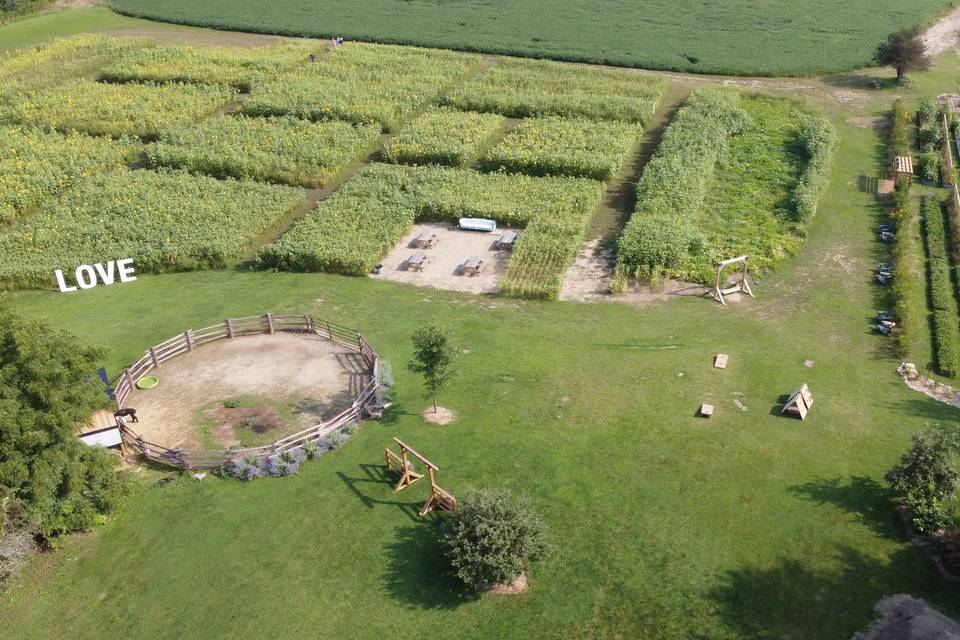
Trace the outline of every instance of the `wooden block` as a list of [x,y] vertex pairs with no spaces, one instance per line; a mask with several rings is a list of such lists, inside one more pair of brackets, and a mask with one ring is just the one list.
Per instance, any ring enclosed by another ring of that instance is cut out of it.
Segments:
[[727,365],[728,359],[728,355],[721,353],[716,355],[714,365],[715,368],[720,369],[725,369]]
[[706,417],[708,418],[712,417],[714,407],[710,404],[702,404],[699,410],[699,415],[702,417]]

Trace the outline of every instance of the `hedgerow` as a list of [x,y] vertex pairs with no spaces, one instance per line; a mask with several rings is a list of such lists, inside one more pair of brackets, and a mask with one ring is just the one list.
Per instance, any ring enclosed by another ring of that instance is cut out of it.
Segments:
[[919,153],[917,160],[917,167],[920,177],[927,182],[936,182],[940,177],[941,151],[944,133],[940,117],[940,111],[933,98],[919,105],[917,112],[917,133],[916,140]]
[[509,60],[501,62],[445,94],[439,101],[444,104],[467,110],[499,113],[509,117],[522,118],[547,115],[623,121],[644,125],[649,121],[662,94],[664,83],[656,78],[641,76],[628,72],[566,65],[547,61]]
[[504,118],[498,115],[467,112],[442,108],[428,111],[402,129],[399,134],[386,143],[383,156],[390,162],[409,164],[436,164],[454,166],[464,165],[477,156],[484,144],[490,141],[502,129]]
[[467,54],[393,46],[346,43],[317,61],[277,75],[262,84],[254,95],[244,103],[244,111],[251,115],[291,115],[312,120],[343,120],[359,123],[377,123],[390,132],[396,130],[407,115],[435,99],[448,84],[462,76],[477,59]]
[[606,180],[618,174],[623,167],[642,132],[640,127],[628,123],[595,121],[581,118],[538,117],[525,120],[488,153],[484,160],[485,169],[523,173],[536,176],[567,176]]
[[694,91],[666,131],[658,148],[647,165],[637,186],[637,205],[618,242],[618,266],[632,273],[639,269],[659,270],[679,267],[679,261],[662,262],[658,249],[649,245],[648,237],[644,232],[648,225],[640,223],[643,217],[656,215],[665,228],[663,233],[678,238],[686,236],[690,220],[695,219],[707,195],[707,190],[718,160],[726,151],[731,136],[745,128],[749,122],[748,116],[740,107],[740,95],[733,91],[710,88]]
[[937,369],[943,375],[952,377],[960,373],[960,325],[958,325],[958,310],[944,245],[943,213],[939,202],[933,198],[922,198],[921,207],[928,258],[928,270],[930,303],[933,310],[933,334]]
[[67,135],[30,128],[0,127],[0,213],[0,226],[31,212],[44,201],[85,177],[121,166],[136,155],[135,147],[125,142],[73,133]]
[[894,101],[891,113],[891,124],[889,148],[892,162],[893,156],[906,156],[911,154],[910,128],[911,124],[911,116],[902,99],[898,99]]
[[[910,205],[908,200],[905,206],[894,208],[891,214],[898,222],[898,231],[895,235],[892,248],[893,270],[892,291],[895,302],[894,308],[900,330],[897,337],[901,352],[906,358],[913,355],[912,345],[925,331],[927,301],[925,295],[923,264],[924,259],[920,233],[919,209]],[[906,192],[909,188],[909,181],[900,181],[895,188],[899,191]]]
[[521,175],[485,174],[469,170],[434,167],[409,167],[389,165],[373,165],[348,182],[278,240],[260,250],[258,260],[263,266],[294,271],[325,271],[364,276],[417,220],[446,221],[466,217],[491,218],[505,225],[527,227],[515,249],[501,286],[506,293],[534,297],[556,297],[564,270],[574,258],[589,218],[602,196],[603,184],[594,181],[570,178],[535,178]]
[[838,141],[835,129],[826,118],[819,116],[809,116],[802,122],[797,137],[806,157],[806,165],[794,190],[792,198],[792,205],[798,221],[806,223],[816,214],[818,202],[826,189],[829,181],[832,155]]
[[251,118],[240,115],[215,117],[188,128],[162,134],[158,141],[147,148],[146,156],[151,167],[163,166],[223,178],[251,179],[312,187],[322,187],[345,166],[374,147],[381,133],[378,125],[356,125],[340,122],[313,123],[289,117],[267,118]]
[[180,172],[164,172],[119,170],[86,179],[0,237],[0,285],[11,287],[53,284],[54,269],[62,269],[69,274],[78,265],[122,258],[133,258],[137,272],[159,272],[222,267],[238,261],[252,242],[303,203],[301,189],[195,176]]
[[319,43],[284,42],[278,45],[259,47],[196,47],[177,45],[149,47],[126,52],[100,72],[101,79],[114,82],[146,81],[157,82],[182,82],[229,85],[247,93],[266,78],[301,64],[308,64],[309,55],[324,47]]
[[16,102],[10,110],[10,116],[15,122],[64,131],[77,130],[96,135],[133,136],[147,139],[154,138],[163,132],[181,128],[215,112],[233,99],[236,90],[222,85],[163,84],[120,84],[100,83],[87,80],[73,80],[45,89]]

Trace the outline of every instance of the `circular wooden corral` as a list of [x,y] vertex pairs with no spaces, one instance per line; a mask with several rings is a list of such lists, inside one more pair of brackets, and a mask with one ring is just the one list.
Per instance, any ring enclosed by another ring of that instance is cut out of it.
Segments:
[[134,388],[136,381],[165,361],[190,352],[208,342],[259,334],[274,334],[279,332],[308,333],[358,353],[368,370],[369,380],[349,407],[330,419],[261,447],[225,450],[207,450],[173,449],[147,441],[121,418],[117,420],[125,445],[146,458],[163,464],[186,469],[207,469],[220,467],[227,461],[238,456],[253,455],[263,457],[290,450],[309,442],[316,442],[325,436],[360,420],[371,411],[379,385],[381,362],[377,355],[360,333],[334,323],[318,320],[309,315],[296,316],[267,314],[262,316],[227,319],[220,324],[196,330],[188,330],[146,350],[142,358],[123,370],[114,392],[118,409],[122,409]]

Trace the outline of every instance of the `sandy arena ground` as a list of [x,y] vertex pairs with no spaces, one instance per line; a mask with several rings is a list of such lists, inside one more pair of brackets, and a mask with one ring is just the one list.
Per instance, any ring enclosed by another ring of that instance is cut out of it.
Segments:
[[[475,293],[496,293],[498,281],[505,271],[511,254],[507,251],[495,250],[495,244],[501,233],[511,229],[501,228],[492,233],[462,231],[450,224],[418,224],[383,258],[384,272],[371,277],[435,288]],[[475,277],[462,274],[460,268],[463,262],[472,256],[483,257],[487,263],[483,272]],[[435,231],[439,237],[437,244],[431,249],[418,249],[411,246],[412,241],[423,231]],[[422,271],[406,270],[405,260],[413,254],[421,251],[427,254],[428,262]]]
[[150,373],[159,376],[160,384],[149,391],[134,390],[125,405],[136,408],[139,422],[129,424],[148,441],[172,448],[199,447],[203,445],[197,426],[201,408],[207,404],[239,396],[265,397],[279,403],[295,399],[306,399],[297,406],[298,418],[296,425],[277,431],[277,438],[310,426],[334,415],[351,403],[368,379],[362,360],[358,354],[314,335],[290,333],[277,333],[218,340],[167,361]]

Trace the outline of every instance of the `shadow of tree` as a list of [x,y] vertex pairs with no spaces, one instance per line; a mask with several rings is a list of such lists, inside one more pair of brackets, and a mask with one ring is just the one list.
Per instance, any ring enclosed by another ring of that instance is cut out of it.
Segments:
[[439,519],[417,525],[397,529],[395,541],[387,546],[388,567],[385,577],[385,587],[392,597],[412,609],[452,609],[479,598],[479,594],[470,590],[453,575],[439,543]]
[[894,554],[889,563],[868,557],[849,547],[839,549],[838,567],[833,570],[811,568],[800,560],[783,558],[772,566],[750,567],[728,572],[709,596],[717,603],[720,619],[739,638],[771,640],[820,640],[828,638],[850,638],[854,632],[866,628],[873,618],[872,609],[876,601],[904,578],[904,588],[911,588],[909,577],[922,573],[915,553],[908,548]]
[[859,521],[876,533],[888,537],[897,537],[897,521],[893,503],[894,493],[887,487],[871,478],[860,476],[854,476],[847,478],[823,479],[787,488],[789,492],[820,504],[833,504],[845,512],[856,515]]

